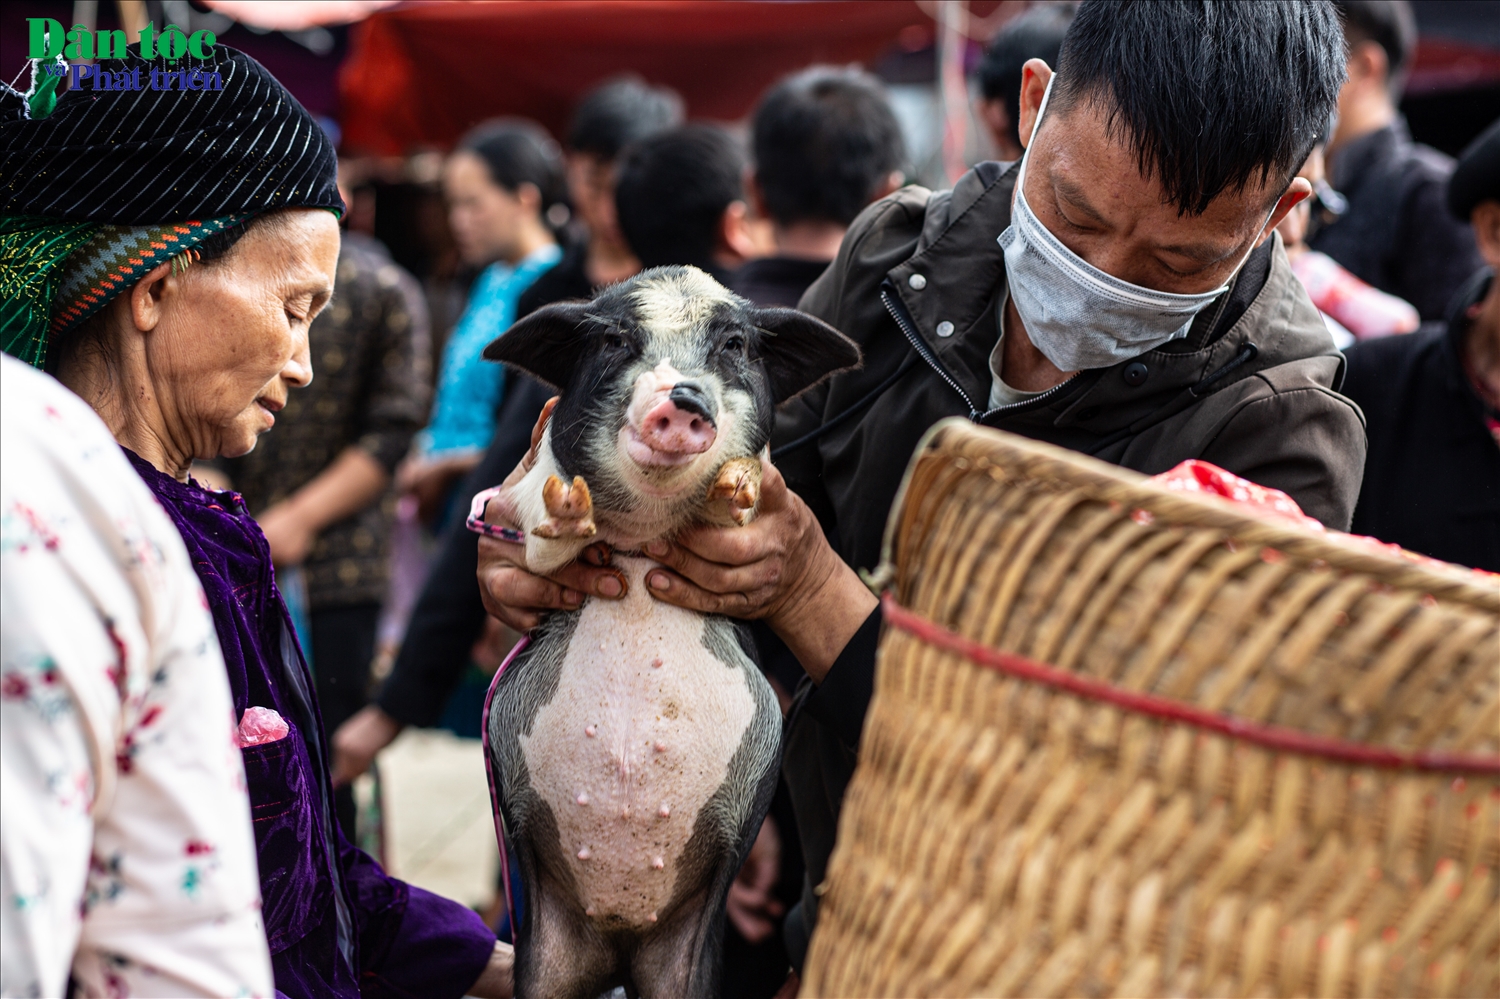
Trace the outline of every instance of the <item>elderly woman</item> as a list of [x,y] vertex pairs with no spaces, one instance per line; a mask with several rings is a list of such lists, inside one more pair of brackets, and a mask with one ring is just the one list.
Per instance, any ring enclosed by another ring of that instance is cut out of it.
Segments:
[[[511,954],[469,909],[386,876],[377,863],[345,841],[332,817],[328,761],[312,680],[273,578],[267,542],[236,494],[210,492],[188,477],[193,460],[248,453],[294,389],[309,382],[308,324],[332,295],[339,243],[334,151],[310,115],[255,60],[219,45],[200,67],[221,74],[222,91],[69,91],[53,102],[43,81],[28,97],[0,91],[0,250],[7,267],[0,283],[0,322],[5,350],[54,373],[97,412],[182,536],[209,603],[241,732],[260,875],[264,922],[278,994],[301,997],[509,995]],[[154,64],[133,55],[103,65],[146,77]]]

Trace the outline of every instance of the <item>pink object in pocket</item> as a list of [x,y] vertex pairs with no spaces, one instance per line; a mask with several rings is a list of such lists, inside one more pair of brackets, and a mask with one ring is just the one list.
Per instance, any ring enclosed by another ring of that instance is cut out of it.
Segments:
[[257,706],[246,708],[239,725],[237,739],[240,749],[279,741],[289,735],[289,727],[285,720],[273,709]]

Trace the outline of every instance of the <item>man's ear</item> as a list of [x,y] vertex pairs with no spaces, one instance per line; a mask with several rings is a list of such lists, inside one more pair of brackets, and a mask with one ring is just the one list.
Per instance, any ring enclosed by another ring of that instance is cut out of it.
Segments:
[[735,200],[725,207],[721,215],[716,243],[716,263],[733,270],[752,258],[762,255],[754,231],[749,206],[742,200]]
[[591,329],[592,321],[588,317],[589,302],[561,302],[540,308],[517,322],[485,348],[482,356],[487,360],[503,362],[527,373],[559,390],[565,389],[582,354],[581,349]]
[[1052,69],[1041,58],[1031,58],[1023,66],[1023,75],[1019,102],[1018,131],[1021,147],[1029,147],[1046,92],[1047,86],[1053,75]]
[[765,308],[752,310],[751,320],[762,333],[759,339],[759,353],[766,366],[773,403],[778,404],[812,387],[837,372],[857,367],[861,362],[861,352],[854,342],[831,326],[812,316],[790,308]]

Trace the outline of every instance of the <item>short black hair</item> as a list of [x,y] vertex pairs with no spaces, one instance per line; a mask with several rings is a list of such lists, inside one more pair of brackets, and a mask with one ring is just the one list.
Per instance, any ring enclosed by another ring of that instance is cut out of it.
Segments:
[[1345,74],[1347,52],[1336,12],[1329,0],[1084,0],[1063,42],[1051,102],[1061,111],[1086,101],[1106,111],[1107,132],[1132,146],[1142,175],[1157,177],[1170,200],[1185,214],[1200,214],[1226,189],[1242,190],[1250,181],[1288,183],[1311,151],[1334,109]]
[[567,146],[571,151],[590,154],[606,162],[614,161],[623,148],[655,133],[681,125],[684,116],[682,98],[674,91],[665,87],[651,87],[638,77],[627,75],[611,79],[588,93],[576,107],[567,135]]
[[540,212],[546,220],[553,205],[567,204],[563,167],[560,151],[556,143],[542,126],[530,120],[518,118],[501,118],[482,123],[465,134],[458,143],[457,150],[473,153],[483,160],[494,183],[513,193],[523,184],[533,184],[541,195]]
[[619,165],[615,194],[619,224],[626,241],[645,267],[674,264],[711,267],[725,208],[743,198],[742,177],[745,159],[739,144],[723,128],[695,122],[651,136],[627,148]]
[[1011,138],[1019,146],[1018,111],[1023,66],[1029,59],[1040,58],[1055,70],[1064,37],[1077,11],[1077,2],[1060,2],[1030,8],[1006,23],[991,40],[974,72],[980,93],[985,99],[1002,101],[1009,112]]
[[769,217],[783,225],[803,221],[830,221],[847,226],[872,198],[891,173],[901,168],[906,157],[901,129],[879,79],[856,68],[816,66],[785,78],[765,94],[754,114],[751,131],[756,175]]
[[1351,47],[1355,44],[1368,41],[1377,43],[1385,52],[1388,63],[1388,82],[1393,93],[1399,93],[1416,46],[1418,32],[1413,11],[1408,0],[1333,0],[1342,20],[1345,37]]

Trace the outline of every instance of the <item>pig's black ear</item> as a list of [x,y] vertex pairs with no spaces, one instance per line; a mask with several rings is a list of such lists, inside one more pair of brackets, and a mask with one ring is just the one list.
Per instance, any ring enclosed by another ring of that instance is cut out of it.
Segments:
[[762,332],[759,349],[767,370],[773,402],[778,404],[812,387],[836,372],[856,367],[861,363],[861,352],[853,341],[826,323],[808,314],[790,308],[765,308],[752,310],[752,321]]
[[588,318],[589,302],[560,302],[540,308],[518,321],[483,350],[483,357],[488,360],[502,362],[515,367],[559,390],[564,389],[570,381],[574,368],[583,355],[582,347],[593,327],[593,321]]

